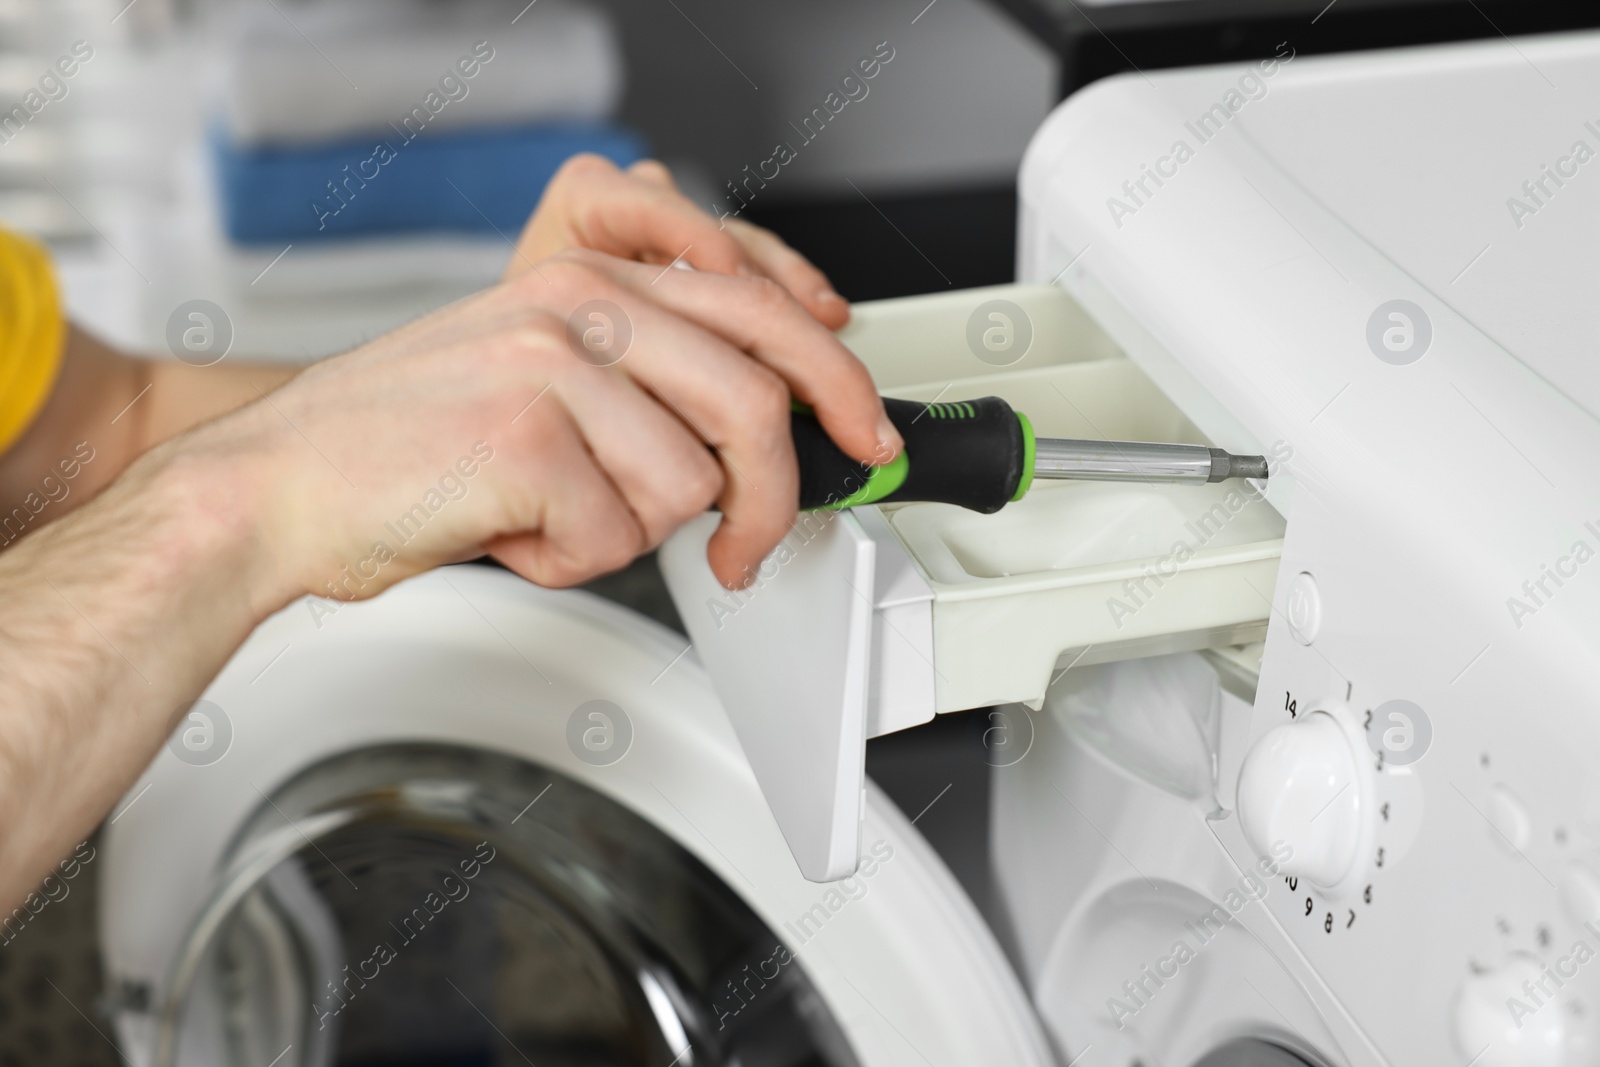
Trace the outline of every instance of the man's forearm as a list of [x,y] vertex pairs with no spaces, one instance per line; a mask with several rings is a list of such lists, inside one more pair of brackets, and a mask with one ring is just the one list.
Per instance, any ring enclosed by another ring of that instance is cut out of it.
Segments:
[[274,608],[273,579],[256,561],[269,555],[255,552],[249,472],[202,471],[206,459],[158,454],[146,458],[90,505],[58,522],[47,537],[28,537],[0,556],[0,809],[8,826],[0,838],[0,901],[15,901],[52,866],[61,842],[84,839],[154,754],[182,706],[196,697],[259,618]]

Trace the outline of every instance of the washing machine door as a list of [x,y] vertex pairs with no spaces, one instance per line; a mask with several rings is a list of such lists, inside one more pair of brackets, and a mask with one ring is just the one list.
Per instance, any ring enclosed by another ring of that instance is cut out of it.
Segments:
[[865,858],[855,877],[820,886],[801,878],[699,665],[681,637],[585,594],[541,591],[502,571],[462,566],[415,579],[366,604],[297,603],[262,626],[216,680],[115,814],[105,840],[102,936],[124,1052],[137,1064],[559,1064],[743,1065],[1050,1064],[1051,1055],[1021,988],[971,905],[911,825],[875,790],[863,797]]

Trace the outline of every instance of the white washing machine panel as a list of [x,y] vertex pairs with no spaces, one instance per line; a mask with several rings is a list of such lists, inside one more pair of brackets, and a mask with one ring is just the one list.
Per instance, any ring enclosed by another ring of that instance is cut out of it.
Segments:
[[[1069,99],[1039,131],[1022,170],[1022,280],[1057,280],[1206,436],[1234,451],[1293,450],[1269,495],[1288,520],[1275,585],[1257,590],[1270,612],[1252,714],[1235,725],[1241,743],[1215,751],[1233,763],[1203,824],[1240,873],[1281,840],[1297,849],[1254,914],[1265,943],[1337,1039],[1323,1052],[1349,1064],[1569,1066],[1594,1062],[1600,991],[1595,756],[1600,746],[1600,476],[1593,337],[1600,328],[1593,234],[1600,223],[1600,187],[1578,169],[1600,146],[1584,103],[1600,83],[1600,37],[1588,34],[1326,58],[1296,58],[1290,41],[1271,62],[1107,79]],[[1106,835],[1120,847],[1165,831],[1122,816]],[[1182,883],[1203,888],[1208,857]]]

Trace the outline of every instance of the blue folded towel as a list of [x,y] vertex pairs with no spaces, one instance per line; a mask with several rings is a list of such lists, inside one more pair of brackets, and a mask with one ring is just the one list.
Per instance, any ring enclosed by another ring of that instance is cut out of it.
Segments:
[[631,131],[604,123],[556,123],[415,137],[408,142],[399,131],[385,138],[289,148],[240,148],[220,129],[212,138],[224,227],[234,242],[253,243],[419,231],[496,232],[513,238],[521,229],[550,178],[565,160],[581,152],[594,152],[624,166],[645,156],[644,141]]

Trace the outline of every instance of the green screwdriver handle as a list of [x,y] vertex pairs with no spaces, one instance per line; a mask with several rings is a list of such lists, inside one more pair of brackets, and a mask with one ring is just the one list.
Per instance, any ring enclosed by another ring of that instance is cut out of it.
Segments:
[[992,513],[1025,494],[1032,482],[1036,439],[1027,417],[996,396],[973,400],[927,403],[885,398],[886,413],[904,438],[905,448],[893,462],[876,468],[862,464],[841,452],[809,411],[797,405],[791,416],[794,443],[800,465],[800,510],[841,509],[865,504],[925,501],[949,503],[983,513]]

